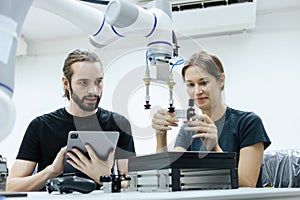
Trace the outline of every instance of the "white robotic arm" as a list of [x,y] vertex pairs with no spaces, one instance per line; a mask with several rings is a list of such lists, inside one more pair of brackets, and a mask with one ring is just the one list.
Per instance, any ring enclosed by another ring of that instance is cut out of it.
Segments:
[[5,1],[0,1],[0,42],[1,46],[0,51],[0,141],[7,136],[10,132],[14,124],[15,116],[15,108],[12,100],[12,96],[14,91],[14,72],[15,58],[17,46],[17,39],[20,33],[24,20],[33,0],[24,0],[20,1],[16,0]]
[[[171,5],[164,0],[153,0],[148,6],[147,10],[132,3],[129,3],[124,0],[111,0],[108,5],[105,14],[98,10],[74,0],[53,0],[49,1],[45,0],[35,0],[32,6],[35,6],[56,14],[69,21],[90,35],[90,42],[96,47],[100,48],[109,44],[118,38],[126,37],[130,35],[141,36],[147,38],[149,42],[147,46],[151,53],[149,57],[151,64],[157,67],[157,72],[156,79],[151,78],[149,70],[147,66],[144,80],[146,88],[146,92],[145,99],[146,103],[145,108],[149,109],[151,105],[150,104],[149,86],[151,81],[154,81],[168,85],[170,93],[169,104],[169,111],[174,112],[173,101],[173,87],[174,85],[172,73],[169,69],[171,65],[169,61],[173,58],[173,51],[177,52],[178,45],[173,43],[175,35],[172,28],[172,16]],[[155,54],[155,59],[153,58]]]
[[146,37],[150,41],[147,46],[149,48],[158,56],[161,55],[163,58],[172,56],[173,49],[172,38],[172,29],[171,12],[171,8],[170,4],[165,1],[154,1],[149,5],[147,10],[136,5],[128,3],[123,0],[112,0],[108,5],[106,11],[106,17],[107,21],[114,29],[117,34],[122,36],[131,35],[131,34]]
[[[171,8],[170,4],[162,0],[156,0],[149,4],[148,10],[122,0],[114,0],[110,1],[107,7],[106,14],[96,9],[75,0],[11,0],[9,1],[0,1],[0,43],[5,47],[0,49],[0,141],[9,134],[14,123],[14,107],[11,99],[14,87],[14,65],[16,52],[17,42],[16,38],[20,35],[20,31],[27,13],[31,5],[48,11],[58,15],[74,24],[90,35],[90,42],[96,47],[100,48],[109,44],[118,37],[124,37],[130,35],[137,35],[145,37],[149,39],[147,47],[151,52],[149,59],[151,63],[159,68],[168,70],[158,71],[160,81],[169,85],[170,91],[170,107],[172,112],[173,107],[172,91],[174,83],[170,72],[169,74],[169,61],[173,56],[173,50],[177,48],[173,43],[174,35],[172,31]],[[147,65],[145,80],[146,90],[146,103],[145,108],[150,108],[149,99],[149,89],[150,81],[156,81],[149,76],[149,69]]]
[[[172,32],[171,11],[168,16],[165,10],[170,9],[165,5],[167,9],[163,10],[154,7],[147,10],[123,0],[114,0],[109,2],[105,15],[103,12],[74,0],[33,0],[33,6],[43,9],[62,17],[62,18],[66,19],[90,35],[93,45],[97,47],[101,47],[109,44],[118,37],[124,37],[130,35],[137,35],[149,38],[154,43],[148,45],[155,47],[159,45],[160,50],[170,55],[172,51]],[[158,2],[165,2],[161,0]]]

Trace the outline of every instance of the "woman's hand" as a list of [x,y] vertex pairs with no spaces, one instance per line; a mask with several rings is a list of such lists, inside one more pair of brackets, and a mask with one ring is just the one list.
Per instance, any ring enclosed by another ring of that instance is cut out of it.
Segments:
[[85,146],[87,150],[90,157],[90,159],[85,156],[81,151],[75,148],[71,149],[73,153],[69,152],[66,154],[72,159],[68,159],[67,162],[71,164],[72,166],[78,170],[79,170],[84,173],[91,178],[100,185],[100,176],[107,176],[111,175],[111,170],[113,166],[114,162],[114,151],[110,152],[110,153],[106,161],[99,159],[94,151],[91,147],[91,146],[87,144]]
[[171,127],[169,126],[177,127],[178,125],[178,123],[176,122],[180,121],[176,118],[175,117],[175,113],[171,113],[167,111],[169,110],[163,109],[159,109],[157,113],[154,114],[152,121],[152,126],[156,131],[158,133],[165,133],[169,130],[171,130]]
[[203,143],[208,151],[222,151],[218,144],[218,131],[216,126],[212,120],[206,115],[197,115],[192,118],[192,121],[185,121],[183,122],[189,126],[184,129],[187,131],[196,131],[199,132],[191,137],[195,138],[200,138]]
[[171,113],[167,111],[169,110],[164,109],[160,109],[157,113],[154,114],[152,121],[152,126],[156,131],[156,140],[157,142],[156,151],[159,152],[167,151],[167,139],[166,134],[168,130],[171,130],[171,126],[176,127],[178,126],[178,123],[176,122],[180,121],[175,117],[175,113]]

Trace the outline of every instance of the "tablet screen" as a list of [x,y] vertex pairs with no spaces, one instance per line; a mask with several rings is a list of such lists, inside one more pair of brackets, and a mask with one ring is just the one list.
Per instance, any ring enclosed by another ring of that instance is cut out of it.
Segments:
[[[71,131],[68,135],[67,148],[67,152],[72,151],[72,148],[76,147],[78,149],[84,154],[88,157],[89,157],[86,149],[84,145],[88,144],[92,147],[99,159],[103,160],[107,160],[108,155],[111,151],[115,150],[118,140],[119,136],[119,132],[113,131]],[[65,157],[64,169],[64,173],[74,173],[78,175],[82,175],[83,174],[74,168],[68,163],[66,161],[68,158],[68,156]]]

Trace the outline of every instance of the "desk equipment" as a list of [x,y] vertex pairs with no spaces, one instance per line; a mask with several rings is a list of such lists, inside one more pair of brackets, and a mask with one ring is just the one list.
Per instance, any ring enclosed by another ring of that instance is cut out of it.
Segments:
[[103,183],[103,189],[104,193],[120,193],[121,191],[121,182],[124,181],[129,181],[130,179],[130,177],[128,177],[124,174],[122,175],[118,175],[112,174],[109,176],[101,176],[99,181]]
[[6,158],[2,157],[2,155],[0,155],[0,191],[5,191],[6,189],[6,181],[8,174],[8,170],[7,165]]
[[54,191],[59,191],[60,194],[67,193],[77,192],[84,193],[89,193],[96,189],[96,183],[92,180],[87,178],[79,177],[78,177],[74,175],[69,175],[71,176],[66,176],[49,179],[46,183],[46,191],[47,189],[48,193],[52,193]]
[[164,152],[161,153],[135,157],[129,158],[128,170],[131,180],[129,184],[129,190],[138,191],[176,191],[189,190],[212,189],[234,189],[238,188],[238,174],[236,162],[236,154],[231,152],[224,153],[212,152]]

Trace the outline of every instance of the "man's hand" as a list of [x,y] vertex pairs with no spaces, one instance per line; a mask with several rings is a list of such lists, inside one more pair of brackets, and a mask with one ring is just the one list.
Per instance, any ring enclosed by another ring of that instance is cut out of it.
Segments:
[[69,152],[66,154],[71,158],[66,161],[70,164],[75,168],[80,171],[84,173],[91,178],[100,185],[100,179],[99,181],[100,176],[107,176],[111,175],[111,170],[113,166],[114,162],[114,151],[110,152],[110,153],[106,161],[104,161],[98,158],[96,154],[93,150],[90,145],[85,145],[86,148],[90,157],[90,159],[85,156],[81,151],[75,148],[71,149],[73,153]]
[[52,164],[50,165],[46,168],[51,175],[51,176],[55,177],[63,173],[64,165],[64,160],[66,152],[66,147],[63,147],[59,152],[56,157]]

